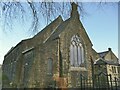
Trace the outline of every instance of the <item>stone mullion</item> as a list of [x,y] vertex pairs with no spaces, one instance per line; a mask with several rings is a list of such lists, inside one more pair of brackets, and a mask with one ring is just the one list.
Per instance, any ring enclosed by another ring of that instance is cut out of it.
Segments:
[[82,50],[81,51],[82,55],[81,53],[82,58],[80,59],[82,59],[82,63],[84,63],[84,50],[82,46],[81,48]]
[[75,47],[73,45],[73,66],[75,66]]
[[71,44],[70,49],[70,65],[73,66],[74,62],[73,63],[74,58],[74,54],[73,56],[74,52],[74,45]]
[[76,44],[77,50],[77,63],[79,67],[79,65],[78,54],[78,46]]

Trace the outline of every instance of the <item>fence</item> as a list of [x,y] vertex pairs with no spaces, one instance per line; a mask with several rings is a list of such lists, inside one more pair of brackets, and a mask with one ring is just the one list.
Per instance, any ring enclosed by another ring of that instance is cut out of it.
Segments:
[[112,79],[111,75],[102,74],[100,75],[95,75],[90,79],[85,78],[82,74],[80,77],[80,80],[81,84],[79,88],[81,89],[79,90],[91,90],[89,89],[94,90],[120,90],[120,80],[115,77],[116,78]]

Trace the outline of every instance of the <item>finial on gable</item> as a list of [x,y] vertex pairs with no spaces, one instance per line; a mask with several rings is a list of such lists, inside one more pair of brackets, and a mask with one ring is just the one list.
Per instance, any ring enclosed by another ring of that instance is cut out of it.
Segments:
[[111,48],[108,48],[108,51],[112,51]]
[[71,3],[72,10],[71,11],[71,17],[78,18],[79,20],[79,16],[78,9],[77,11],[78,5],[77,4],[73,2],[74,3]]

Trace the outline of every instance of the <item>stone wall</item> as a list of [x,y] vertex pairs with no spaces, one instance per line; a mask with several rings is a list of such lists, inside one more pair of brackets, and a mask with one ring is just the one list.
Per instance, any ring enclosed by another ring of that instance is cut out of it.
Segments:
[[[6,77],[6,79],[2,81],[4,83],[3,87],[11,87],[30,88],[42,88],[53,87],[56,83],[56,87],[78,87],[80,84],[80,76],[81,74],[85,76],[87,78],[92,76],[91,71],[91,58],[89,57],[94,57],[93,53],[92,44],[84,28],[77,15],[77,19],[76,17],[72,17],[62,23],[63,22],[60,16],[59,18],[58,18],[49,25],[39,33],[35,36],[32,38],[24,40],[11,50],[5,57],[5,59],[3,65],[3,73]],[[70,42],[73,35],[78,35],[81,39],[84,49],[85,55],[84,53],[85,61],[82,67],[76,68],[72,68],[75,70],[72,70],[70,63]],[[52,59],[52,74],[48,73],[49,59]]]

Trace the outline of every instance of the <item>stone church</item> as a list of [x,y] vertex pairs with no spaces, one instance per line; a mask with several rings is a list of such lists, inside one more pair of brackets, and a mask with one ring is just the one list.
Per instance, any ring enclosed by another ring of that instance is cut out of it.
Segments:
[[[27,39],[23,40],[14,47],[5,55],[2,68],[3,72],[3,84],[3,88],[9,87],[8,88],[14,87],[15,88],[46,88],[50,87],[67,88],[76,87],[80,86],[80,75],[82,75],[87,78],[91,78],[92,76],[91,59],[94,61],[101,57],[102,54],[96,52],[92,47],[93,45],[82,24],[79,17],[79,14],[77,9],[77,5],[74,3],[72,3],[72,7],[71,14],[70,18],[64,21],[63,20],[61,16],[60,16],[53,21],[41,31],[36,35],[32,38]],[[118,63],[118,59],[114,54],[114,59],[116,63]]]

